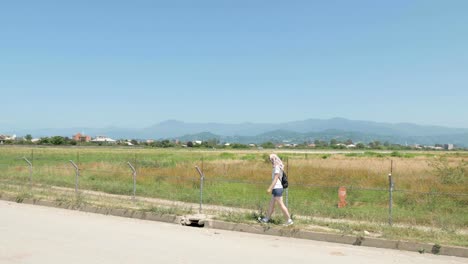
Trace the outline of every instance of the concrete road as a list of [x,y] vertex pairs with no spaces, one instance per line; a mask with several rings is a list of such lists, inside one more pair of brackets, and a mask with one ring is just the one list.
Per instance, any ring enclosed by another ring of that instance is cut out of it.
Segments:
[[0,263],[42,263],[46,264],[61,263],[133,263],[233,263],[237,264],[254,263],[295,263],[347,263],[422,263],[426,264],[437,263],[468,263],[468,259],[383,249],[360,247],[313,241],[216,230],[212,229],[186,227],[170,224],[109,216],[52,208],[0,201]]

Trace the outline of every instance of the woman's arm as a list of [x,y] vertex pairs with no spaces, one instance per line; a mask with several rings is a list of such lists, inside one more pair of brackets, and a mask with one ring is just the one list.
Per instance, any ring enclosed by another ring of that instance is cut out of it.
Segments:
[[267,190],[267,193],[271,193],[273,188],[274,187],[276,183],[279,178],[279,173],[275,173],[274,178],[275,179],[273,179],[271,184]]

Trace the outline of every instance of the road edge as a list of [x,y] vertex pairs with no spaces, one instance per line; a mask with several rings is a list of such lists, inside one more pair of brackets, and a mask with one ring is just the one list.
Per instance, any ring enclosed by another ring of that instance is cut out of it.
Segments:
[[[335,234],[304,230],[292,226],[284,227],[272,226],[268,224],[257,224],[235,223],[218,220],[213,220],[209,219],[205,220],[201,219],[203,226],[208,228],[266,235],[288,237],[311,240],[360,246],[390,249],[450,256],[468,258],[468,248],[416,242],[397,240],[392,240],[377,238],[339,234]],[[191,222],[183,216],[167,214],[158,214],[130,209],[107,208],[90,205],[76,206],[45,200],[30,199],[26,198],[18,202],[16,197],[12,197],[3,195],[0,199],[5,201],[50,207],[73,210],[92,213],[145,220],[163,222],[177,224],[186,224]]]

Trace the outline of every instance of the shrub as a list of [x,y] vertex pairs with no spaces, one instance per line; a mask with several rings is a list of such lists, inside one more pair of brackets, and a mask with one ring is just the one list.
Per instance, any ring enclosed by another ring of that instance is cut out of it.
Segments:
[[454,165],[449,163],[449,161],[444,157],[438,157],[435,161],[429,162],[429,166],[433,168],[433,173],[440,178],[439,179],[442,184],[462,184],[466,182],[466,175],[468,171],[468,162],[463,160]]

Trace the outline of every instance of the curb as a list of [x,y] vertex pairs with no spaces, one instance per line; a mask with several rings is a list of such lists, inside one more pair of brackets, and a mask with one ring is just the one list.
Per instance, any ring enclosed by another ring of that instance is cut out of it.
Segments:
[[[435,254],[468,258],[468,248],[451,246],[441,246],[434,244],[394,240],[390,240],[359,236],[343,235],[301,230],[293,227],[281,227],[271,226],[267,224],[256,224],[234,223],[217,220],[200,220],[202,225],[209,228],[216,229],[249,233],[276,236],[288,237],[311,240],[352,245],[370,247],[429,253]],[[96,206],[86,205],[79,207],[45,200],[27,199],[18,202],[15,197],[2,196],[0,199],[5,201],[65,209],[93,213],[145,220],[162,222],[185,225],[190,223],[186,216],[181,216],[164,214],[160,215],[149,212],[145,212],[129,209],[106,208]]]
[[451,246],[439,246],[435,244],[383,239],[358,236],[344,235],[325,233],[310,231],[306,231],[291,227],[271,227],[267,225],[252,225],[241,223],[233,223],[216,220],[205,221],[209,228],[250,233],[298,238],[312,240],[360,246],[391,249],[417,252],[422,251],[427,253],[468,258],[468,248]]
[[145,212],[136,210],[128,209],[108,208],[96,206],[86,205],[78,207],[72,205],[64,204],[57,202],[48,201],[48,200],[25,199],[20,202],[17,201],[15,197],[2,196],[0,199],[1,200],[17,203],[36,205],[64,209],[71,210],[107,215],[145,220],[179,224],[183,223],[183,217],[175,215],[170,215],[164,214],[160,215],[149,212]]

